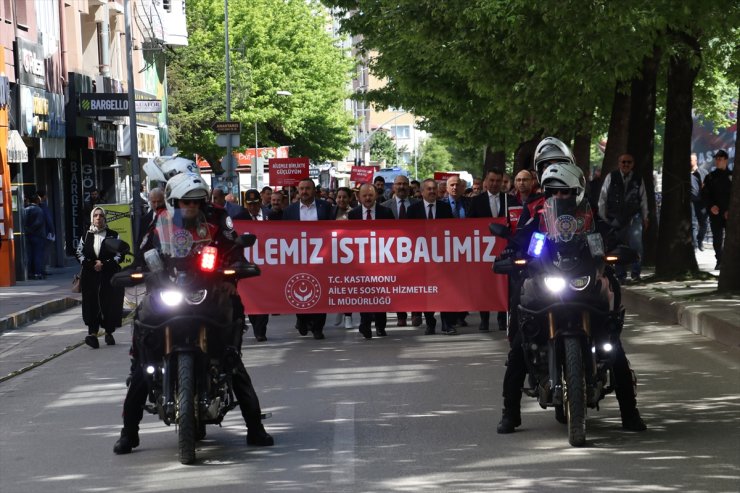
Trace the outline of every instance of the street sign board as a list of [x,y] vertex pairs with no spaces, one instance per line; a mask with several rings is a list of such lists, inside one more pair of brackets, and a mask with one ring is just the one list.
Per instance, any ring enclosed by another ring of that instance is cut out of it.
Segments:
[[216,136],[216,142],[218,146],[222,147],[226,147],[230,146],[234,148],[240,145],[240,134],[220,134]]
[[215,122],[211,128],[216,132],[222,134],[239,134],[241,130],[241,126],[240,122],[236,121],[223,121],[219,122]]

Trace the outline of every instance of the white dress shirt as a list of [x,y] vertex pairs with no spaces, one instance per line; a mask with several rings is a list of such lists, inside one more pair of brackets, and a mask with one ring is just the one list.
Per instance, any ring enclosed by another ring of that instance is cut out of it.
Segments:
[[500,208],[500,199],[499,194],[494,194],[487,192],[488,194],[489,202],[493,218],[494,217],[498,217]]
[[318,216],[317,212],[316,201],[314,200],[311,204],[307,206],[301,202],[299,211],[300,215],[300,221],[314,221],[318,220]]

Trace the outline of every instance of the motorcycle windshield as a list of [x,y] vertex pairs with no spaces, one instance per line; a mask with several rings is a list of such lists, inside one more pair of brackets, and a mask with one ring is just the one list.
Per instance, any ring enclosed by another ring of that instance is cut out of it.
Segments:
[[550,241],[557,243],[565,243],[569,242],[579,235],[595,232],[595,224],[592,211],[588,201],[584,200],[580,204],[576,204],[575,197],[562,198],[551,196],[544,202],[543,219],[540,224],[540,230],[545,233]]
[[174,214],[166,211],[159,214],[154,231],[154,243],[161,256],[173,258],[180,258],[187,257],[192,251],[196,253],[212,242],[210,231],[204,214],[200,211],[196,211],[193,217],[185,217],[181,209],[175,209]]

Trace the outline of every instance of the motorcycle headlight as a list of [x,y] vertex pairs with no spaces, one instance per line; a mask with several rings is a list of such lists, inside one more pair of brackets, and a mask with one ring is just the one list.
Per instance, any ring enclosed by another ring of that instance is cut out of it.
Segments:
[[575,278],[570,281],[570,287],[575,290],[580,291],[584,290],[588,286],[590,282],[590,276],[584,276]]
[[160,298],[163,303],[168,306],[173,307],[179,305],[183,300],[183,296],[182,292],[175,290],[166,290],[160,292]]
[[204,301],[207,296],[207,290],[200,290],[189,293],[186,298],[187,303],[191,305],[199,305]]
[[562,291],[566,286],[566,282],[564,278],[560,277],[544,277],[544,283],[548,290],[554,293],[558,293]]

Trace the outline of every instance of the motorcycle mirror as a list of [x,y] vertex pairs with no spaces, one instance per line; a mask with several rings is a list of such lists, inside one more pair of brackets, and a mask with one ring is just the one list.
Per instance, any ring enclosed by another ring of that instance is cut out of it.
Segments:
[[495,236],[503,238],[509,238],[510,234],[510,229],[506,225],[498,223],[490,223],[489,226],[489,231]]
[[130,251],[130,246],[125,241],[118,239],[109,238],[104,241],[104,247],[107,251],[124,255],[128,254]]
[[256,237],[254,234],[244,233],[237,238],[236,243],[239,246],[244,248],[253,246],[256,241]]

